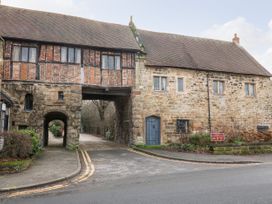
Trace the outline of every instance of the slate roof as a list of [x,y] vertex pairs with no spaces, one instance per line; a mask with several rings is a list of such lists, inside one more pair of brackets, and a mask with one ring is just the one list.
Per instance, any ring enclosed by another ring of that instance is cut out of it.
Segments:
[[212,71],[242,74],[266,76],[271,76],[271,74],[261,65],[242,47],[231,42],[222,41],[202,38],[185,36],[173,34],[153,32],[152,31],[138,30],[139,34],[144,46],[146,54],[146,65],[150,66],[169,67],[186,68],[190,69]]
[[53,13],[17,8],[5,6],[0,6],[0,36],[8,38],[14,38],[46,42],[63,43],[68,44],[90,46],[97,47],[118,49],[139,50],[139,47],[133,35],[128,26],[102,22],[71,16]]

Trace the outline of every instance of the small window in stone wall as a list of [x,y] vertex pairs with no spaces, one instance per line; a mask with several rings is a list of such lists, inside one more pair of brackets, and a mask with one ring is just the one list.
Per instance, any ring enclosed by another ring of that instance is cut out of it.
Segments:
[[185,134],[189,133],[189,120],[181,119],[177,119],[176,124],[176,130],[178,134]]
[[19,125],[18,128],[18,130],[23,130],[28,129],[28,126],[26,125]]
[[257,131],[263,133],[270,131],[269,130],[269,126],[267,125],[258,125],[257,127]]
[[59,91],[58,94],[58,99],[59,101],[63,101],[64,99],[64,92],[63,91]]
[[26,94],[25,99],[25,108],[24,106],[25,111],[29,111],[33,110],[33,95],[31,94]]
[[155,91],[166,91],[167,89],[167,77],[158,76],[154,76],[153,79],[153,87]]
[[224,87],[225,89],[224,81],[214,80],[213,83],[213,93],[216,95],[223,95],[224,93]]
[[256,94],[255,84],[253,83],[245,83],[245,92],[246,96],[250,96],[254,97]]
[[177,86],[178,92],[183,92],[184,90],[184,79],[182,78],[178,78],[177,81]]

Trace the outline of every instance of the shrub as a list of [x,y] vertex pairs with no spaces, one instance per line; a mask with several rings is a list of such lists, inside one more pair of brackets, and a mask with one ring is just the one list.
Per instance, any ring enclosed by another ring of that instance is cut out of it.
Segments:
[[2,132],[4,133],[0,133],[0,137],[3,137],[4,139],[4,145],[3,149],[0,153],[0,157],[6,158],[4,157],[11,158],[17,158],[24,159],[30,157],[32,154],[32,142],[30,137],[21,133],[17,132]]
[[49,129],[55,137],[61,137],[62,135],[62,127],[60,125],[53,123],[55,124],[51,125]]
[[197,150],[195,149],[199,148],[195,145],[193,144],[182,144],[180,147],[181,151],[189,152],[193,152]]
[[211,143],[210,136],[208,133],[196,133],[198,134],[194,134],[189,137],[189,143],[194,145],[203,146],[207,146]]
[[23,129],[25,130],[21,130],[18,132],[24,135],[27,135],[29,138],[29,136],[31,137],[32,147],[32,155],[36,155],[41,152],[42,148],[40,142],[38,134],[34,131],[36,130],[30,129]]

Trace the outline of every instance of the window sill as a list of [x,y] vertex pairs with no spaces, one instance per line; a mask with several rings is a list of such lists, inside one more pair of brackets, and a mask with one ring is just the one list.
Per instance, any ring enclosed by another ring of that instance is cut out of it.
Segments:
[[14,63],[19,63],[32,64],[37,64],[37,62],[32,62],[18,61],[11,61]]
[[226,96],[224,95],[226,94],[213,94],[213,96],[222,97]]
[[160,90],[153,90],[154,93],[168,93],[168,91]]

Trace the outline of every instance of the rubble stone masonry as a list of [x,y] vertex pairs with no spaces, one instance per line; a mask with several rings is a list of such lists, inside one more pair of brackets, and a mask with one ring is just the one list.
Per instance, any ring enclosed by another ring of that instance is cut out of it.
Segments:
[[[161,143],[177,142],[179,135],[176,130],[176,119],[182,119],[189,120],[189,129],[190,133],[199,132],[205,132],[209,131],[209,115],[207,81],[209,82],[211,123],[211,129],[215,132],[223,132],[227,129],[234,129],[242,131],[257,131],[257,125],[266,125],[272,128],[272,93],[271,91],[272,83],[269,77],[242,75],[226,73],[198,71],[178,68],[156,67],[144,67],[144,57],[137,59],[136,68],[136,85],[133,91],[133,106],[132,110],[133,114],[133,127],[134,143],[145,143],[145,119],[149,116],[156,116],[161,118]],[[153,76],[163,76],[167,77],[167,91],[154,91],[153,86]],[[219,80],[224,82],[224,95],[215,95],[213,92],[213,80]],[[255,83],[256,96],[252,97],[245,95],[245,83]],[[177,92],[177,78],[184,78],[184,92]]]
[[[18,82],[14,82],[12,83],[3,83],[3,89],[9,93],[9,96],[12,100],[14,104],[10,114],[11,121],[11,129],[16,129],[21,126],[24,127],[29,127],[33,128],[38,132],[41,137],[41,143],[43,143],[42,135],[44,134],[43,130],[44,126],[44,121],[46,114],[56,112],[64,114],[67,118],[67,146],[74,144],[78,144],[78,137],[80,129],[81,107],[81,86],[77,85],[46,84],[40,83]],[[33,110],[29,111],[24,109],[25,105],[25,94],[33,94]],[[58,92],[63,90],[64,94],[64,100],[60,101],[58,98]]]

